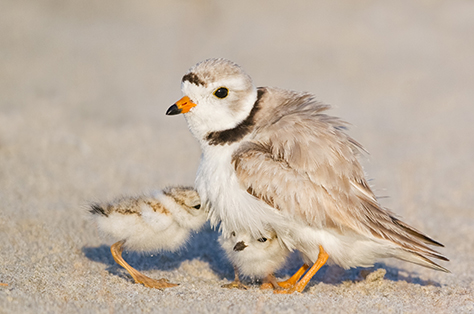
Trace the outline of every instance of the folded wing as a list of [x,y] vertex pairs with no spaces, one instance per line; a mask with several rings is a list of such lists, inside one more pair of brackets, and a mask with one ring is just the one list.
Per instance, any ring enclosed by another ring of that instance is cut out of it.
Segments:
[[242,144],[239,150],[234,153],[232,161],[240,182],[250,194],[289,215],[297,216],[316,228],[325,226],[337,230],[352,230],[359,234],[389,240],[399,245],[408,254],[406,259],[424,266],[446,271],[447,270],[427,259],[426,256],[448,260],[425,244],[443,246],[396,218],[388,211],[381,207],[366,181],[363,170],[357,158],[359,151],[362,147],[345,133],[346,123],[323,113],[328,107],[317,102],[308,94],[298,94],[281,100],[282,108],[264,125],[260,125],[258,135],[251,140]]

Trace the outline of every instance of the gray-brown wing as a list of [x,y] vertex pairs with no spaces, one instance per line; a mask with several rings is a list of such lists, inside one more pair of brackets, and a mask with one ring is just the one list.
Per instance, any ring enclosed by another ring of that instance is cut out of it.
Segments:
[[344,132],[345,124],[338,119],[320,113],[328,106],[308,103],[298,109],[277,118],[259,131],[258,136],[255,140],[244,143],[234,155],[232,161],[240,182],[251,194],[277,209],[303,218],[307,223],[316,227],[325,226],[341,230],[350,229],[360,234],[388,239],[406,249],[411,251],[446,260],[446,258],[423,244],[441,245],[435,241],[392,216],[390,212],[380,206],[365,179],[363,170],[357,158],[360,146]]

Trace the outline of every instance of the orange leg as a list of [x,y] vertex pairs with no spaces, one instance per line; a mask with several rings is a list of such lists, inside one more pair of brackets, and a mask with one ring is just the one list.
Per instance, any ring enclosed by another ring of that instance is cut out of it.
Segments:
[[169,283],[167,279],[162,279],[156,280],[148,277],[144,275],[132,267],[122,258],[123,246],[125,239],[116,243],[111,246],[111,252],[114,259],[118,264],[126,269],[134,279],[136,283],[140,283],[149,288],[166,289],[164,288],[174,287],[178,284]]
[[6,283],[0,283],[0,286],[8,286],[8,284]]
[[[273,275],[271,275],[267,276],[266,281],[266,282],[261,285],[260,289],[270,289],[272,288],[276,290],[281,290],[280,287],[283,288],[287,289],[292,288],[301,277],[306,271],[309,267],[307,264],[304,264],[293,276],[285,281],[279,282],[277,282],[278,286],[275,285],[276,280],[275,280]],[[270,276],[273,276],[274,281],[272,281]]]
[[[329,256],[324,250],[322,246],[320,244],[319,248],[319,252],[318,259],[303,277],[296,285],[289,289],[285,290],[275,290],[274,293],[281,293],[288,294],[292,293],[296,291],[298,292],[302,292],[311,279],[316,273],[327,261]],[[297,272],[298,274],[301,270],[301,269]],[[296,275],[297,274],[295,274],[292,278]]]
[[285,281],[277,283],[282,287],[285,288],[290,288],[294,286],[301,277],[306,271],[309,267],[309,265],[305,264],[294,274],[294,275]]
[[274,275],[275,274],[269,274],[264,278],[264,282],[261,284],[260,288],[261,290],[270,289],[278,290],[282,289],[282,288],[277,281]]

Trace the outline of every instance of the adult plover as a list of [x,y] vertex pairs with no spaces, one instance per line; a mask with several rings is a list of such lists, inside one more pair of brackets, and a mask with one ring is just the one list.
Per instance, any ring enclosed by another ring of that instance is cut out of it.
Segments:
[[105,234],[119,241],[111,246],[112,255],[115,261],[127,270],[137,283],[141,283],[147,287],[162,289],[177,286],[165,279],[155,280],[144,275],[129,265],[122,257],[122,252],[124,247],[131,250],[148,252],[164,250],[169,251],[176,251],[189,239],[191,232],[200,229],[207,219],[207,213],[202,209],[199,195],[192,187],[169,187],[159,191],[155,192],[148,196],[130,197],[124,197],[109,203],[93,203],[90,209],[101,233]]
[[301,252],[305,262],[300,272],[307,271],[303,278],[285,292],[302,291],[311,278],[328,259],[344,268],[373,265],[375,259],[393,257],[441,271],[448,271],[428,258],[435,258],[447,261],[448,259],[426,245],[444,246],[400,220],[380,205],[368,184],[358,158],[362,146],[346,133],[347,123],[326,113],[330,106],[318,102],[312,94],[267,87],[255,87],[251,79],[236,63],[223,59],[209,59],[194,66],[183,76],[181,88],[185,96],[167,110],[168,115],[184,113],[189,129],[201,144],[202,156],[195,183],[204,208],[208,210],[212,226],[220,223],[223,232],[244,231],[257,238],[275,232],[283,245]]

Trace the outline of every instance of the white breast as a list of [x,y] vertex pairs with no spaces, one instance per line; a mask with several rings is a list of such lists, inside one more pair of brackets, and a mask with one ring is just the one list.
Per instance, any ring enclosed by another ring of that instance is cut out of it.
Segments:
[[251,233],[253,237],[257,238],[267,235],[270,228],[277,232],[281,229],[282,234],[287,228],[282,215],[276,210],[249,194],[240,184],[231,163],[232,154],[239,144],[235,144],[222,146],[203,146],[203,153],[197,175],[196,180],[196,188],[201,198],[202,204],[209,206],[209,217],[212,225],[216,226],[221,222],[221,227],[224,233],[229,233],[233,231],[245,230]]

